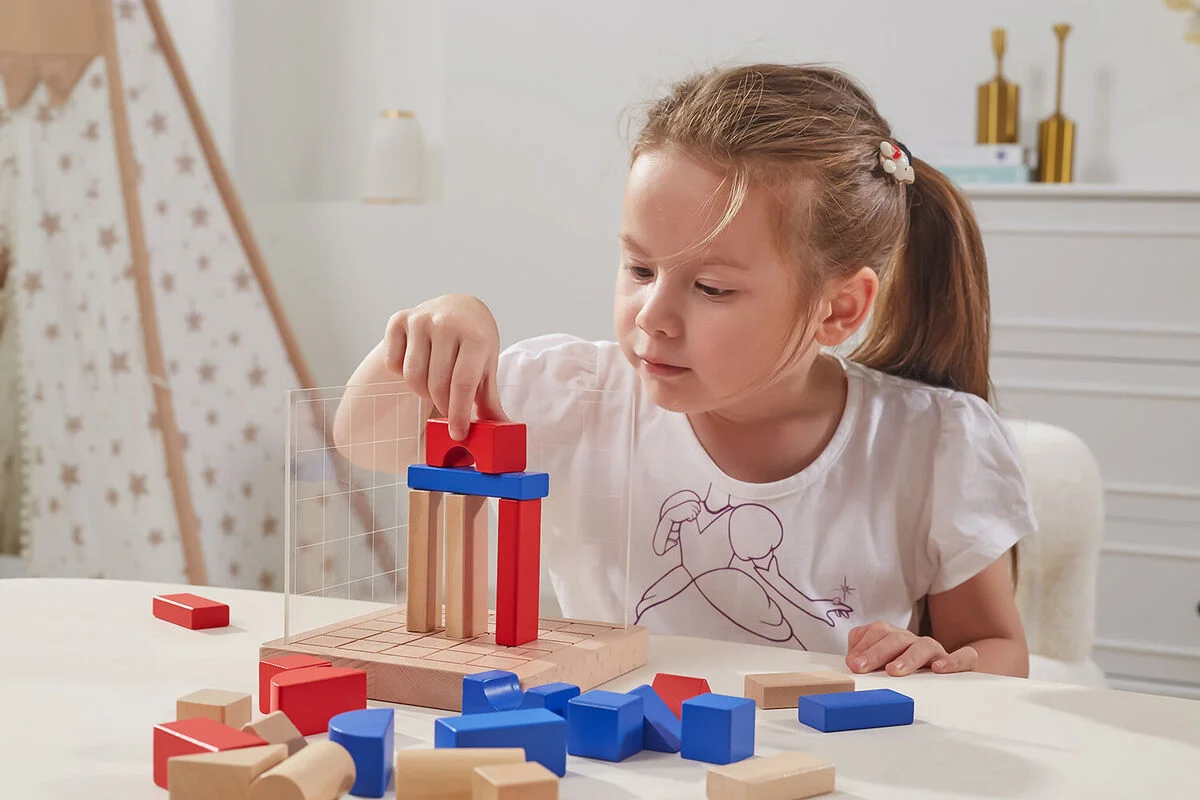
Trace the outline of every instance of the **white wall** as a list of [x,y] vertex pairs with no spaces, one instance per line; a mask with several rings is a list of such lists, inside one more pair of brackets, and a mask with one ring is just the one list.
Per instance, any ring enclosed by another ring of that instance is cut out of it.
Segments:
[[[1183,42],[1181,17],[1151,0],[1010,0],[1002,5],[950,1],[837,3],[759,0],[736,12],[725,2],[614,0],[601,6],[529,0],[487,4],[458,0],[397,3],[237,0],[231,41],[223,44],[233,63],[232,123],[235,173],[292,319],[323,383],[341,383],[360,355],[376,341],[390,312],[438,293],[464,290],[486,297],[497,313],[506,341],[554,329],[597,337],[609,335],[609,301],[626,142],[620,131],[622,112],[660,91],[671,78],[717,62],[827,60],[845,67],[867,84],[902,140],[916,152],[942,142],[967,142],[973,138],[975,86],[993,73],[988,30],[998,24],[1009,28],[1008,75],[1022,84],[1025,141],[1053,103],[1054,22],[1069,21],[1076,26],[1068,41],[1065,109],[1079,124],[1079,180],[1144,185],[1200,187],[1200,159],[1189,157],[1200,122],[1200,48]],[[373,208],[354,203],[365,117],[392,102],[418,106],[434,148],[444,148],[444,172],[437,201],[426,206]]]

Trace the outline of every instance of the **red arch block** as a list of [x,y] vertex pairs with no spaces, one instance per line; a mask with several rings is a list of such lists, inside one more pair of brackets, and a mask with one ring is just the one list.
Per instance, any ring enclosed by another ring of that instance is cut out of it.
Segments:
[[527,467],[526,424],[476,420],[471,423],[467,437],[461,443],[450,438],[447,418],[428,419],[426,427],[426,445],[425,460],[427,465],[438,467],[464,467],[473,464],[480,473],[495,474],[524,471]]

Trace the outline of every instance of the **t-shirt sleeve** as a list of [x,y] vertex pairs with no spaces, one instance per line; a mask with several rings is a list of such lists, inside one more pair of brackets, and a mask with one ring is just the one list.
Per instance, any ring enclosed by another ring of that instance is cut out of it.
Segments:
[[957,394],[945,401],[939,441],[934,458],[930,508],[929,556],[935,566],[929,593],[940,593],[955,587],[978,574],[1036,528],[1028,489],[1015,439],[994,410],[981,399],[972,395]]
[[498,364],[497,383],[502,406],[511,420],[542,428],[543,432],[579,423],[571,408],[592,391],[603,386],[607,380],[610,343],[589,341],[565,334],[550,334],[517,342],[501,352]]

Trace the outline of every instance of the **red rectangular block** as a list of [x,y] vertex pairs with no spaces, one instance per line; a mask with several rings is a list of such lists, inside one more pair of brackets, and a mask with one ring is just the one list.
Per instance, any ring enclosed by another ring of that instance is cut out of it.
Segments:
[[233,728],[211,719],[202,717],[164,723],[155,726],[153,736],[153,772],[155,784],[168,790],[168,759],[176,756],[225,751],[269,744],[259,737]]
[[539,611],[541,499],[516,501],[502,498],[499,502],[498,521],[496,619],[496,642],[503,646],[515,647],[536,639]]
[[464,467],[473,464],[480,473],[495,474],[525,471],[527,462],[527,433],[525,424],[477,420],[471,423],[467,437],[461,441],[452,440],[449,433],[448,420],[435,418],[427,421],[426,428],[425,457],[427,465],[438,467]]
[[696,696],[712,692],[706,679],[663,673],[657,673],[651,686],[676,716],[681,718],[682,702]]
[[327,732],[330,718],[342,712],[366,708],[367,679],[365,671],[347,667],[312,667],[282,671],[271,679],[271,698],[270,711],[282,711],[304,736]]
[[305,654],[294,654],[275,657],[259,661],[259,709],[264,714],[270,713],[271,679],[276,675],[284,671],[314,667],[327,667],[332,666],[330,662],[319,657]]
[[230,610],[228,605],[214,601],[189,593],[174,594],[155,596],[153,600],[153,615],[158,618],[194,630],[221,627],[229,625]]

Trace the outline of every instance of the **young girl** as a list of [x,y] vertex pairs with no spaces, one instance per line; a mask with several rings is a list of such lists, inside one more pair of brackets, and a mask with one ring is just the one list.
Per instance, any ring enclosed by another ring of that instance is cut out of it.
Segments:
[[[462,439],[472,416],[571,427],[581,446],[620,442],[631,419],[635,444],[632,466],[596,456],[564,460],[551,471],[553,485],[597,486],[630,477],[632,537],[628,559],[635,620],[657,632],[786,645],[845,655],[850,670],[905,675],[919,669],[1028,674],[1028,650],[1014,600],[1015,544],[1035,527],[1013,440],[989,404],[989,299],[984,248],[968,205],[941,173],[907,154],[865,91],[837,70],[808,66],[759,65],[713,71],[686,79],[653,105],[634,147],[624,200],[614,311],[616,342],[591,342],[563,335],[535,338],[499,352],[499,331],[485,303],[470,296],[442,296],[393,315],[383,338],[349,379],[348,399],[399,376],[450,418],[452,436]],[[572,531],[599,521],[582,512],[567,525],[544,519],[543,557],[564,613],[574,616],[620,616],[625,565]],[[551,386],[620,390],[633,406],[623,414],[570,415]],[[336,435],[371,429],[377,438],[397,413],[383,403],[342,403]],[[828,354],[865,327],[865,337],[849,358]],[[372,419],[354,419],[349,409],[373,409]]]

